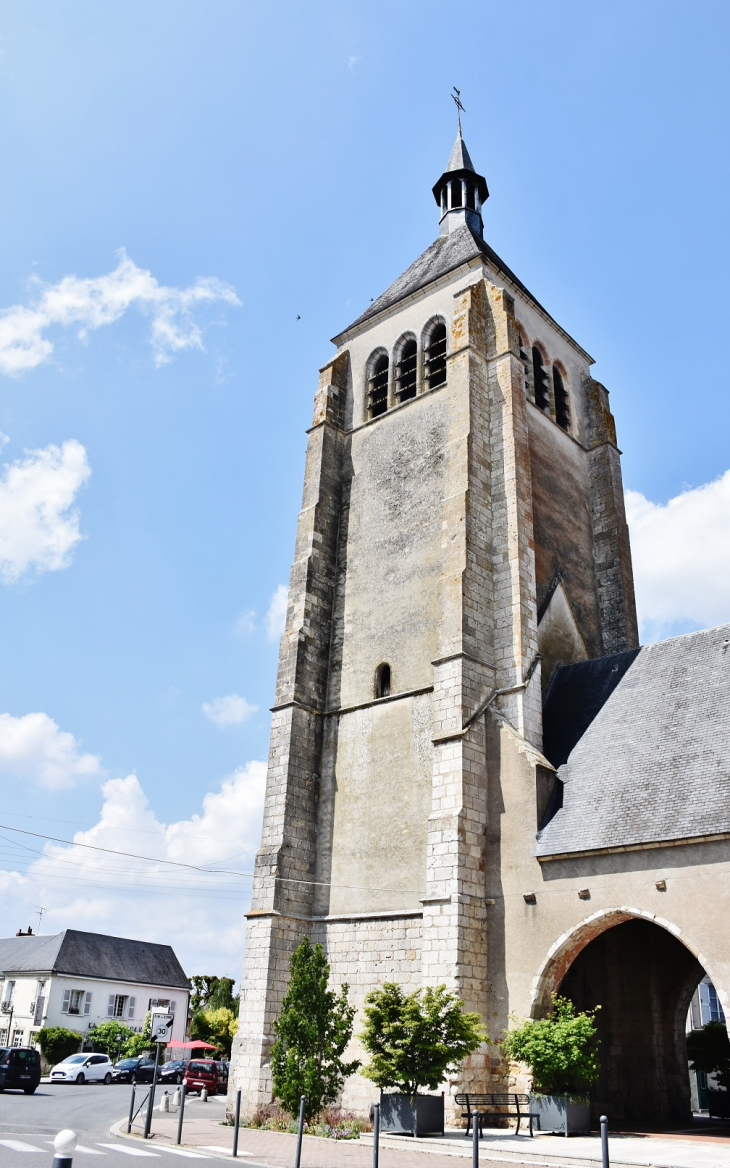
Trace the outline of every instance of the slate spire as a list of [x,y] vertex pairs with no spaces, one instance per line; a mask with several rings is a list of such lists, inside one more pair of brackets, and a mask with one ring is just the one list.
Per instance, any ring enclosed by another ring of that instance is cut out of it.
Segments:
[[483,236],[482,205],[489,196],[486,179],[476,172],[463,138],[459,119],[457,135],[446,169],[433,188],[434,197],[441,210],[440,232],[443,236],[467,224],[479,237]]

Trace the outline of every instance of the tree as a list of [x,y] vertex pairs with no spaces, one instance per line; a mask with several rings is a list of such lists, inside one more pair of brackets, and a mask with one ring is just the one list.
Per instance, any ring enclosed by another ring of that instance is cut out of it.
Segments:
[[508,1033],[501,1046],[508,1059],[528,1064],[533,1076],[533,1090],[539,1094],[584,1097],[599,1073],[598,1044],[595,1015],[600,1006],[591,1011],[577,1012],[573,1003],[569,999],[552,995],[553,1009],[546,1019],[524,1021],[521,1026]]
[[295,1115],[299,1109],[301,1095],[306,1095],[305,1116],[308,1120],[320,1113],[322,1108],[336,1099],[345,1078],[359,1069],[359,1061],[343,1062],[341,1057],[351,1038],[355,1009],[348,1001],[349,987],[344,983],[339,995],[328,988],[330,968],[319,943],[312,947],[309,937],[305,937],[292,956],[290,964],[291,976],[280,1014],[273,1027],[278,1038],[272,1049],[271,1061],[274,1093],[288,1113]]
[[89,1031],[87,1037],[92,1043],[96,1049],[102,1050],[112,1059],[118,1058],[123,1050],[126,1054],[127,1045],[131,1039],[135,1038],[134,1030],[116,1021],[112,1020],[95,1025]]
[[53,1066],[78,1051],[81,1045],[82,1035],[78,1032],[62,1027],[44,1027],[37,1032],[37,1041],[44,1058],[49,1065]]
[[711,1021],[701,1029],[690,1032],[687,1036],[687,1053],[690,1060],[690,1069],[715,1075],[717,1082],[722,1088],[730,1089],[730,1042],[725,1024],[718,1021]]
[[447,1073],[457,1069],[462,1060],[488,1039],[478,1014],[464,1011],[462,999],[447,991],[445,985],[416,991],[408,996],[396,983],[384,983],[382,987],[369,993],[365,999],[365,1028],[360,1038],[372,1059],[361,1072],[381,1089],[392,1087],[413,1098],[421,1088],[436,1089],[443,1081]]
[[190,1008],[193,1014],[208,1008],[215,1009],[224,1007],[233,1011],[234,1016],[238,1016],[239,1001],[238,996],[234,997],[233,993],[234,979],[212,975],[195,975],[189,979],[193,990],[190,1000]]
[[223,1052],[226,1058],[230,1058],[233,1038],[238,1030],[238,1021],[232,1009],[225,1007],[201,1009],[193,1015],[190,1028],[191,1038],[213,1043]]

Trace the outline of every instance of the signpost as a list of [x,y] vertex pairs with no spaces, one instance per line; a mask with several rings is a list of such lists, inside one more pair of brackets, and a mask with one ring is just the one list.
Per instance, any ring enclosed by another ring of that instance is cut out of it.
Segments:
[[175,1016],[166,1011],[154,1011],[151,1015],[151,1039],[156,1044],[155,1065],[153,1079],[150,1089],[144,1131],[144,1139],[149,1138],[151,1126],[153,1106],[158,1073],[160,1045],[169,1041],[172,1035],[172,1029]]

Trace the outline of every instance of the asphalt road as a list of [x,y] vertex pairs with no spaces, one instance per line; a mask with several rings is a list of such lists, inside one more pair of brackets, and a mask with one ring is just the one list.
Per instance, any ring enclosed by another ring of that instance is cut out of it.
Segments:
[[[208,1159],[212,1168],[217,1159],[203,1154],[158,1147],[153,1150],[110,1137],[110,1126],[128,1115],[131,1092],[130,1085],[76,1084],[51,1084],[42,1082],[32,1096],[10,1091],[0,1093],[0,1165],[4,1168],[26,1168],[50,1166],[53,1159],[53,1139],[60,1130],[70,1128],[78,1135],[78,1147],[73,1159],[73,1166],[98,1164],[100,1168],[130,1168],[142,1158],[157,1158],[171,1167],[182,1158]],[[215,1098],[215,1106],[225,1107],[225,1097]],[[91,1156],[107,1158],[92,1161]]]

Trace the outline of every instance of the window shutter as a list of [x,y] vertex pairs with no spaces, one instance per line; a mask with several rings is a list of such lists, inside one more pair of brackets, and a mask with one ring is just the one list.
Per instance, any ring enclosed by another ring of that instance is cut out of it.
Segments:
[[90,1015],[90,1010],[92,998],[92,992],[86,992],[84,1008],[84,1015]]
[[114,1017],[115,1001],[115,995],[110,993],[108,1000],[107,1015],[110,1017]]
[[67,1014],[69,1010],[71,991],[70,989],[64,989],[63,995],[62,1012]]
[[175,1000],[171,1000],[169,1003],[169,1009],[170,1013],[174,1014],[175,1012],[176,1004]]
[[41,995],[37,998],[34,1019],[34,1025],[39,1026],[42,1020],[43,1010],[45,1001],[45,997]]
[[133,1019],[135,1015],[135,1009],[136,997],[129,997],[128,1002],[128,1019]]

